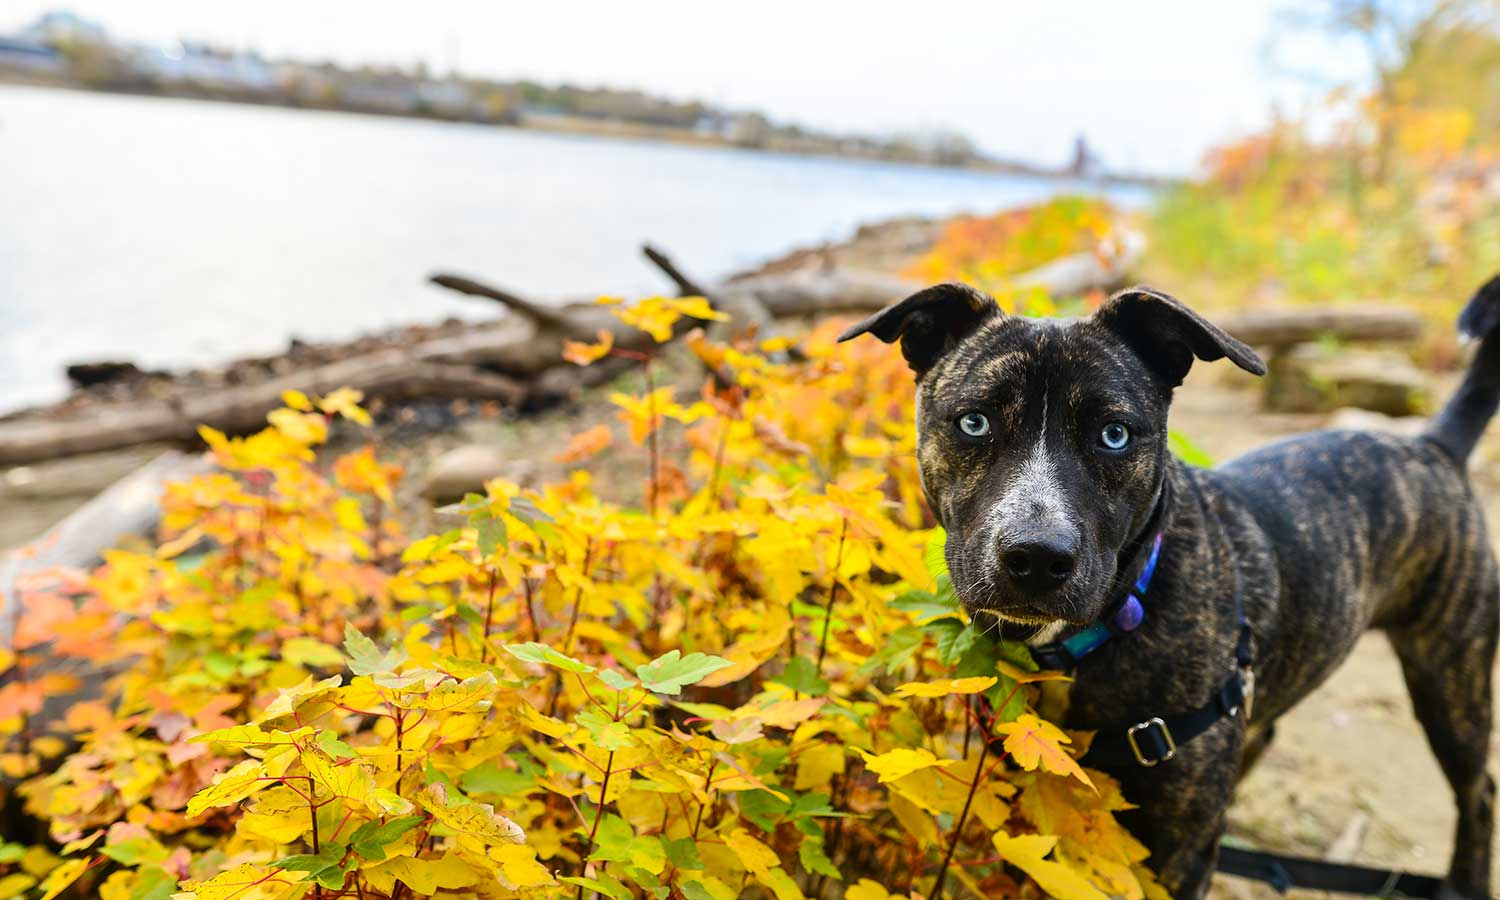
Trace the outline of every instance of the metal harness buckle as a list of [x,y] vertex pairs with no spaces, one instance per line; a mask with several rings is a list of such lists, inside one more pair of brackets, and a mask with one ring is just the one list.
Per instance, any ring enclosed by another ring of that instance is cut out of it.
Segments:
[[[1127,741],[1136,760],[1141,766],[1149,768],[1174,758],[1177,748],[1170,730],[1161,717],[1154,717],[1129,727],[1127,731]],[[1167,753],[1158,759],[1147,760],[1144,755],[1136,737],[1137,732],[1152,727],[1159,728],[1167,746]]]

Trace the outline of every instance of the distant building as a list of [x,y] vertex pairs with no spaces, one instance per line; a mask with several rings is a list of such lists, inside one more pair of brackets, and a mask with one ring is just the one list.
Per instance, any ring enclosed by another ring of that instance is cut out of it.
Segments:
[[257,55],[227,51],[200,44],[181,44],[164,48],[139,48],[133,55],[132,62],[139,73],[161,83],[182,85],[218,91],[265,93],[274,89],[278,83],[277,71]]
[[41,43],[17,37],[0,36],[0,68],[36,74],[53,75],[64,75],[67,70],[66,60],[55,48]]

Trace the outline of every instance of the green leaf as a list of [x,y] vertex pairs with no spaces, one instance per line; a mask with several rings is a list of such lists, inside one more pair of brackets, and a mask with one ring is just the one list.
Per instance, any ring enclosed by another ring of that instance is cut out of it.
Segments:
[[803,866],[808,872],[827,876],[842,881],[842,874],[827,855],[822,840],[811,837],[804,837],[798,848],[799,858]]
[[384,859],[386,846],[394,842],[424,821],[425,816],[414,815],[397,818],[384,823],[372,820],[363,824],[351,834],[350,844],[357,854],[368,860],[379,861]]
[[349,657],[349,668],[355,675],[370,675],[393,672],[408,657],[405,648],[398,644],[382,654],[372,640],[363,634],[351,624],[346,624],[344,648]]
[[600,822],[594,849],[590,855],[590,860],[619,862],[638,867],[653,874],[661,872],[666,862],[666,854],[659,839],[653,835],[638,835],[630,825],[617,815],[607,814]]
[[936,527],[929,538],[926,548],[924,558],[927,570],[934,579],[949,576],[944,550],[946,539],[946,531],[941,527]]
[[1027,672],[1039,672],[1039,666],[1034,660],[1029,648],[1024,643],[1017,641],[1001,641],[996,642],[999,658],[1004,660]]
[[938,577],[938,583],[936,592],[918,591],[908,591],[889,603],[892,609],[913,613],[918,624],[944,617],[960,617],[960,607],[947,576],[943,575]]
[[477,544],[480,554],[484,557],[489,557],[502,545],[506,543],[508,538],[508,529],[503,519],[492,514],[487,506],[470,512],[468,518],[469,524],[477,530]]
[[923,626],[929,633],[934,635],[940,661],[947,665],[954,665],[974,646],[981,633],[974,623],[964,624],[954,619],[941,619]]
[[332,732],[326,731],[319,733],[316,744],[327,754],[337,760],[342,759],[359,759],[359,754],[348,745],[335,737]]
[[767,832],[774,831],[777,824],[786,814],[791,807],[790,803],[777,797],[768,791],[757,789],[738,793],[738,799],[741,816]]
[[343,853],[341,848],[330,846],[317,855],[296,855],[272,862],[273,866],[287,870],[307,872],[316,883],[331,889],[341,888],[346,877],[340,863]]
[[591,739],[596,746],[607,751],[617,751],[633,746],[635,742],[624,722],[616,721],[593,707],[588,707],[577,714],[576,721],[588,730]]
[[720,657],[695,652],[683,657],[679,650],[674,649],[652,661],[637,667],[635,671],[643,686],[647,689],[658,693],[677,694],[686,686],[698,682],[711,673],[731,665],[730,661]]
[[430,559],[456,542],[462,537],[462,530],[454,529],[439,535],[430,535],[415,542],[404,550],[400,559],[404,563]]
[[713,876],[704,875],[699,878],[682,882],[678,886],[686,900],[734,900],[740,895],[736,890]]
[[829,683],[819,676],[815,664],[805,657],[796,657],[789,661],[780,675],[769,680],[773,683],[781,684],[795,691],[812,696],[821,696],[829,690]]
[[129,900],[168,900],[177,889],[177,878],[155,864],[139,867],[136,881],[129,896]]
[[1168,430],[1168,449],[1183,462],[1191,466],[1207,468],[1214,466],[1213,458],[1183,434],[1175,430]]
[[460,778],[460,785],[464,792],[472,794],[487,794],[510,795],[523,793],[536,785],[536,778],[519,771],[499,768],[493,760],[487,760],[479,766],[464,773]]
[[533,642],[505,645],[505,649],[514,657],[523,661],[547,665],[572,673],[583,674],[594,671],[594,667],[566,655],[544,644]]
[[681,870],[701,870],[706,867],[698,855],[695,842],[690,836],[676,839],[662,839],[663,847],[668,860],[677,868]]
[[606,685],[617,691],[627,690],[634,687],[638,684],[636,680],[610,669],[599,670],[598,676]]
[[600,873],[598,879],[581,876],[560,876],[558,880],[579,886],[615,900],[633,900],[633,894],[622,883],[605,873]]

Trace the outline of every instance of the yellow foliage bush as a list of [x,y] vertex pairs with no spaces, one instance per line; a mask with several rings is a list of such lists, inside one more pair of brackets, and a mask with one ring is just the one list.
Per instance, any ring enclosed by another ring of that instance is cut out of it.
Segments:
[[[711,376],[695,399],[666,388],[614,398],[652,472],[639,509],[601,501],[586,468],[538,492],[496,480],[461,505],[464,526],[408,542],[393,504],[400,473],[369,449],[319,458],[334,419],[367,420],[349,391],[318,399],[290,393],[264,432],[238,439],[203,430],[219,471],[170,488],[159,546],[140,552],[113,551],[95,573],[54,572],[29,578],[0,700],[6,771],[51,841],[0,845],[0,897],[101,896],[104,900],[476,897],[672,898],[940,896],[1101,898],[1163,896],[1145,867],[1146,852],[1113,818],[1126,804],[1112,780],[1075,762],[1088,737],[1065,733],[1030,710],[1039,674],[1024,648],[996,643],[962,616],[931,546],[914,465],[910,379],[897,354],[877,344],[836,345],[831,324],[797,343],[797,363],[774,362],[766,347],[689,342]],[[73,686],[34,667],[41,659],[115,671],[100,697],[73,701],[59,717],[41,719],[42,701]],[[649,300],[624,315],[659,336],[681,315],[710,315],[701,303]],[[596,427],[565,451],[580,462],[609,443]],[[613,351],[574,345],[581,362]]]

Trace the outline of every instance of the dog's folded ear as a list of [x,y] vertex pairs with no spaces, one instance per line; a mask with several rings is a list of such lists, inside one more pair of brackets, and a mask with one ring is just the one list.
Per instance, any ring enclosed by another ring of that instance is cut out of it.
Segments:
[[1181,384],[1195,358],[1206,361],[1228,358],[1240,368],[1258,376],[1266,374],[1266,365],[1253,349],[1205,319],[1171,296],[1146,287],[1134,287],[1120,291],[1104,303],[1092,316],[1094,321],[1116,333],[1134,349],[1146,365],[1159,374],[1170,387]]
[[919,375],[928,370],[945,353],[988,318],[1003,314],[994,298],[961,283],[944,283],[924,289],[884,309],[846,330],[837,338],[841,343],[868,332],[888,344],[900,340],[903,355],[912,369]]

